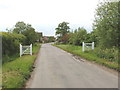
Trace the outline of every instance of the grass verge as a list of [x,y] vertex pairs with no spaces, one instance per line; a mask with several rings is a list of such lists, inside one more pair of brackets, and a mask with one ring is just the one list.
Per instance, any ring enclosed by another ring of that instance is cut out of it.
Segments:
[[19,57],[14,60],[10,62],[8,62],[4,64],[3,63],[2,70],[2,87],[5,88],[22,88],[24,85],[26,81],[30,76],[31,70],[32,72],[33,67],[32,67],[37,56],[38,50],[39,52],[40,45],[37,45],[33,46],[33,53],[32,57],[31,55],[25,55],[21,57]]
[[120,67],[119,67],[117,62],[111,62],[105,59],[99,58],[93,51],[87,52],[82,52],[82,47],[80,46],[66,45],[54,45],[56,44],[52,45],[55,46],[64,50],[71,53],[79,56],[86,59],[86,60],[93,61],[97,63],[105,66],[115,70],[120,71]]

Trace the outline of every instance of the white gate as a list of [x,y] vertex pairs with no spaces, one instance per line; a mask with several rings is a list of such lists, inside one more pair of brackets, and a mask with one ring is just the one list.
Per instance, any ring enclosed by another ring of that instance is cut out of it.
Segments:
[[84,43],[83,41],[82,46],[82,51],[84,52],[86,50],[90,50],[90,49],[94,50],[94,42],[90,43]]
[[28,54],[32,55],[32,44],[29,46],[22,46],[20,43],[20,57],[24,54]]

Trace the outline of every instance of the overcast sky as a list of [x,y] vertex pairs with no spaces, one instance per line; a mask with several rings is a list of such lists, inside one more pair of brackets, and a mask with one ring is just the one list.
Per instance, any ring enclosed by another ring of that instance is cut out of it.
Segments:
[[55,29],[58,25],[60,23],[64,21],[71,23],[69,24],[70,28],[74,30],[75,29],[79,27],[84,27],[88,32],[92,31],[92,25],[94,18],[95,13],[95,9],[97,6],[99,0],[0,0],[0,30],[4,31],[7,27],[9,29],[13,27],[14,27],[15,23],[19,21],[23,21],[32,25],[36,30],[36,31],[43,32],[43,35],[55,35]]

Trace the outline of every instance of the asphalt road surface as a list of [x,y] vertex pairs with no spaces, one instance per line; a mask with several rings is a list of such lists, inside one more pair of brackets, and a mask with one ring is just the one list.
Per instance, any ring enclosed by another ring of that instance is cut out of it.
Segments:
[[92,64],[85,61],[79,61],[75,59],[72,55],[60,49],[49,44],[43,44],[41,47],[40,54],[39,52],[38,57],[36,61],[35,68],[35,69],[30,80],[27,82],[26,87],[29,88],[118,88],[118,76],[113,74],[113,73],[107,71],[97,66]]

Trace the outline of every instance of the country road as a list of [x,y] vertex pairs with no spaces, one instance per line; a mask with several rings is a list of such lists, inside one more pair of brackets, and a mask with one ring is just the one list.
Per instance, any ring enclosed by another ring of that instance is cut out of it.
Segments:
[[117,75],[112,74],[112,73],[105,70],[104,70],[96,65],[89,63],[85,61],[86,62],[81,61],[77,61],[72,55],[60,49],[49,44],[42,44],[40,51],[40,52],[36,61],[34,72],[33,71],[31,79],[27,82],[26,87],[27,88],[118,88],[118,79]]

